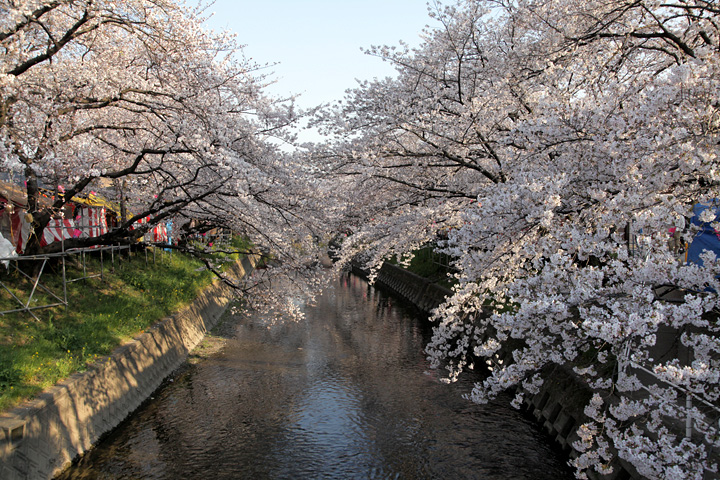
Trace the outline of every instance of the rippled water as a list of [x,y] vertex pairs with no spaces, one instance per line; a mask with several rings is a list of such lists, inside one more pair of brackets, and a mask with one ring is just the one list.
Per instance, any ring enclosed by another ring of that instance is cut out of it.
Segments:
[[329,288],[314,306],[305,306],[306,321],[270,326],[261,318],[242,318],[223,352],[181,371],[96,448],[59,478],[68,479],[245,479],[303,479],[307,478],[368,479],[572,479],[565,459],[529,419],[507,405],[507,399],[488,405],[475,405],[461,398],[461,392],[470,389],[470,378],[448,386],[437,381],[437,373],[429,369],[423,350],[429,332],[418,320],[390,298],[353,276],[347,276]]

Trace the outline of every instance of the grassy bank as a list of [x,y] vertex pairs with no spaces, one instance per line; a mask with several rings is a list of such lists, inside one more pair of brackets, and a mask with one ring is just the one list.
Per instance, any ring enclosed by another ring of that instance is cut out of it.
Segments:
[[448,277],[448,268],[439,264],[436,260],[436,255],[434,255],[432,246],[427,246],[413,252],[414,255],[408,266],[399,265],[394,257],[390,258],[388,262],[395,265],[401,266],[409,271],[440,285],[446,288],[451,288],[456,283],[455,279]]
[[[157,250],[154,257],[142,251],[115,257],[114,263],[105,254],[103,278],[97,277],[68,283],[68,305],[33,311],[39,320],[25,312],[0,315],[0,411],[5,410],[36,394],[75,372],[84,370],[89,364],[110,353],[115,347],[135,336],[159,320],[191,302],[201,290],[212,282],[214,276],[202,268],[201,262],[184,255]],[[101,273],[101,264],[99,255],[86,256],[85,266],[79,256],[66,262],[67,278],[77,278]],[[32,282],[10,269],[0,266],[0,279],[17,296],[25,301],[33,287]],[[62,265],[57,262],[46,266],[41,281],[54,293],[62,298]],[[0,311],[17,308],[18,304],[4,288],[0,293]],[[56,302],[46,292],[39,290],[31,306]]]

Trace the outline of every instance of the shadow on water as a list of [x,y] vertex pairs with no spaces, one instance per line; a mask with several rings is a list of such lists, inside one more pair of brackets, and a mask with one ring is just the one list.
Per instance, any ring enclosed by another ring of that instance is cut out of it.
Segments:
[[565,457],[550,444],[548,439],[528,417],[510,407],[507,397],[488,405],[475,405],[460,397],[472,387],[471,377],[450,385],[440,384],[436,371],[430,370],[423,351],[430,329],[403,305],[354,276],[345,276],[333,285],[312,305],[304,305],[305,321],[274,324],[259,316],[228,318],[212,336],[223,345],[196,356],[202,360],[177,371],[152,398],[59,479],[214,478],[291,479],[299,478],[376,479],[573,479]]

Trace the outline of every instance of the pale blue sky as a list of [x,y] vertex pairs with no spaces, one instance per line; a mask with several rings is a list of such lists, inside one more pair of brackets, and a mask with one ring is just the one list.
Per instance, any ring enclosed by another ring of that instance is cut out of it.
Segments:
[[[392,67],[378,58],[363,54],[360,49],[376,45],[397,45],[401,39],[412,46],[419,46],[421,32],[425,26],[434,24],[428,14],[426,0],[217,0],[207,11],[216,13],[207,26],[216,30],[232,30],[238,34],[238,43],[246,45],[244,54],[260,64],[279,62],[271,69],[277,82],[268,89],[269,93],[280,96],[295,93],[303,94],[297,104],[305,108],[341,99],[346,89],[356,87],[356,79],[383,78],[394,73]],[[187,0],[191,4],[197,5],[197,0]]]

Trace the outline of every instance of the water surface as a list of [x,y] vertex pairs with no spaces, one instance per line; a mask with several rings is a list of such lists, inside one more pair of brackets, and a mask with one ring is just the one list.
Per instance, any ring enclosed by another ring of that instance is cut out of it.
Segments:
[[474,405],[460,396],[472,386],[470,377],[449,386],[438,381],[437,372],[430,369],[423,350],[429,333],[423,322],[393,299],[350,274],[328,288],[315,305],[305,305],[306,319],[297,323],[271,324],[261,316],[232,318],[234,327],[224,350],[199,363],[182,368],[145,404],[83,459],[59,477],[65,479],[416,479],[509,479],[558,480],[574,478],[563,456],[528,417],[508,406],[508,397],[487,405]]

